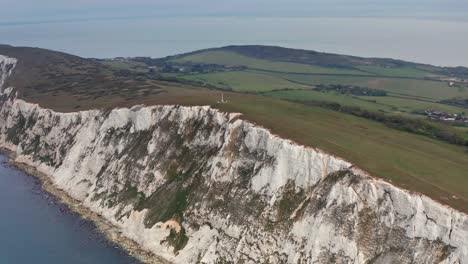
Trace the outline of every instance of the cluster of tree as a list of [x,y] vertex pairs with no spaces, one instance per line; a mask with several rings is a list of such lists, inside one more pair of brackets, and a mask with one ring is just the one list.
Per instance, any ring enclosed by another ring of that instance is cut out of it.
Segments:
[[354,106],[344,106],[337,103],[322,101],[294,101],[296,102],[308,105],[318,106],[349,114],[383,123],[388,127],[404,131],[426,136],[447,142],[452,144],[468,146],[468,141],[461,133],[450,126],[428,120],[404,117],[403,116],[386,114],[379,112],[370,111]]
[[466,99],[449,99],[440,101],[440,103],[449,104],[449,105],[453,105],[465,108],[468,108],[468,98]]
[[173,73],[194,74],[207,73],[227,71],[244,70],[246,66],[230,66],[215,64],[191,63],[193,62],[176,63],[172,63],[166,62],[159,66],[156,66],[159,72],[166,73]]
[[386,91],[380,90],[364,87],[349,85],[334,84],[330,84],[324,85],[325,84],[321,84],[317,86],[316,85],[316,90],[322,92],[333,92],[341,94],[345,94],[359,96],[385,96],[387,95]]
[[170,61],[165,58],[159,59],[155,59],[148,57],[136,57],[130,59],[131,61],[140,62],[144,63],[150,67],[155,71],[163,73],[180,73],[191,74],[217,72],[221,71],[234,70],[242,70],[246,68],[245,66],[233,66],[217,64],[210,64],[190,62],[176,62]]
[[439,72],[445,75],[453,76],[463,78],[468,78],[468,68],[466,67],[459,66],[457,67],[445,67],[439,68]]

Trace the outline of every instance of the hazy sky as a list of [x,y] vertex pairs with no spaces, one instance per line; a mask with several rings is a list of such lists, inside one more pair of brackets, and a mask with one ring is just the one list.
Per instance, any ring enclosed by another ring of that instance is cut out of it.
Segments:
[[59,20],[92,18],[96,19],[134,17],[146,17],[207,16],[279,16],[283,17],[312,16],[379,16],[431,18],[451,18],[468,19],[468,1],[464,0],[238,0],[232,1],[210,0],[76,0],[1,0],[3,11],[0,20],[1,24],[16,22],[41,22]]
[[36,46],[64,51],[87,57],[135,56],[139,55],[162,56],[203,48],[233,44],[266,44],[375,57],[392,57],[443,65],[468,65],[468,0],[238,0],[234,1],[204,0],[0,0],[2,10],[0,18],[0,43],[29,46]]

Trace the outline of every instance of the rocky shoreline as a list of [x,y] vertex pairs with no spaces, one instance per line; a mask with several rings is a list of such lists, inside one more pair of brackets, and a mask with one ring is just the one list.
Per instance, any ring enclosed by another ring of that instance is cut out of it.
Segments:
[[7,156],[11,165],[23,171],[27,174],[38,179],[41,184],[41,188],[48,193],[54,196],[59,201],[66,205],[71,211],[76,213],[84,219],[92,222],[96,227],[108,240],[113,242],[122,248],[129,254],[145,264],[171,264],[171,262],[165,260],[144,249],[134,241],[122,235],[120,230],[101,216],[82,205],[78,200],[74,199],[64,191],[56,187],[50,178],[46,175],[38,171],[34,168],[26,164],[17,162],[15,160],[14,153],[7,150],[2,149],[0,153]]

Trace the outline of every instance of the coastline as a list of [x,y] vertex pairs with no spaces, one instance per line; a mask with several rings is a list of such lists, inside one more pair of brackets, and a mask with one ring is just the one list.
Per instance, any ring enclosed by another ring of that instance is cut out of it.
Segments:
[[[373,178],[342,160],[319,150],[297,145],[271,134],[268,130],[240,120],[230,121],[231,117],[206,108],[168,106],[111,110],[110,114],[100,117],[101,112],[55,113],[19,100],[1,110],[7,118],[1,129],[6,132],[1,145],[17,154],[13,159],[20,168],[60,189],[64,188],[66,196],[77,197],[76,204],[87,205],[106,219],[129,237],[134,238],[140,246],[177,263],[213,262],[218,261],[294,263],[297,257],[302,261],[321,261],[323,256],[335,258],[323,244],[333,245],[334,251],[344,258],[364,262],[381,258],[398,261],[401,252],[409,260],[420,263],[440,263],[443,256],[450,263],[467,259],[466,240],[468,228],[466,215],[436,202],[426,196],[399,188],[387,182]],[[91,200],[100,190],[119,194],[142,201],[138,189],[145,195],[141,208],[151,210],[157,214],[174,207],[167,215],[186,216],[187,235],[167,237],[172,233],[159,225],[148,229],[149,224],[163,222],[167,217],[156,215],[151,222],[145,222],[147,211],[131,210],[128,218],[118,218],[120,198]],[[193,158],[193,163],[176,163],[183,177],[174,176],[166,166],[175,160],[182,161]],[[158,189],[158,184],[167,176],[178,177],[174,184]],[[279,208],[282,200],[289,209],[299,208],[301,214],[293,216]],[[160,259],[145,260],[143,251],[140,258],[147,263],[166,263]],[[168,251],[168,246],[184,247],[175,254]],[[185,147],[197,149],[191,156],[184,153]],[[269,225],[282,219],[289,222],[284,225]],[[108,240],[118,239],[118,230],[113,237],[111,232]],[[166,201],[169,196],[171,202],[164,205],[154,201]],[[245,168],[254,170],[247,179]],[[182,188],[179,198],[173,188]],[[194,166],[200,173],[191,177]]]
[[15,154],[8,150],[4,149],[0,149],[0,153],[4,155],[8,158],[10,164],[16,168],[26,173],[26,174],[39,180],[42,189],[53,196],[59,201],[67,206],[71,211],[76,213],[83,219],[91,221],[96,227],[99,232],[107,239],[115,243],[130,255],[134,257],[144,264],[172,264],[172,263],[144,249],[134,241],[122,235],[120,230],[115,226],[96,213],[85,207],[78,201],[71,197],[64,191],[56,187],[50,178],[46,175],[36,170],[35,168],[23,163],[15,162]]

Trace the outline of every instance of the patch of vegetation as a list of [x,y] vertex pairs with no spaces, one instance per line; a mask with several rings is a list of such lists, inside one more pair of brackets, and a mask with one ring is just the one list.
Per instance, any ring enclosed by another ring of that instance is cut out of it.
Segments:
[[[49,154],[39,155],[39,159],[41,162],[53,167],[55,167],[55,164],[52,157]],[[50,145],[46,143],[43,143],[42,146],[45,149],[50,149]],[[51,152],[46,152],[49,153]]]
[[316,86],[315,90],[322,92],[334,92],[340,94],[348,95],[363,96],[386,96],[387,92],[386,91],[364,87],[349,85],[342,85],[338,84],[334,85],[335,84],[323,85],[321,84]]
[[147,146],[149,142],[152,138],[152,129],[146,130],[138,131],[131,134],[129,133],[131,125],[127,124],[124,129],[128,132],[121,135],[128,137],[129,145],[130,147],[124,151],[121,155],[127,155],[136,162],[142,158],[147,156],[148,152]]
[[39,147],[41,142],[40,137],[39,135],[35,135],[33,139],[30,143],[29,145],[25,146],[23,152],[27,155],[37,155]]
[[383,123],[391,128],[426,136],[448,142],[448,143],[465,146],[468,146],[468,142],[461,133],[449,126],[444,125],[428,120],[411,118],[395,115],[390,115],[379,112],[368,111],[358,107],[343,106],[337,103],[332,103],[316,101],[301,101],[299,102],[308,105],[318,106],[349,114]]
[[228,84],[222,83],[222,84],[218,82],[217,84],[213,84],[200,79],[193,79],[195,75],[187,77],[182,76],[178,75],[179,76],[172,76],[162,75],[157,77],[157,79],[161,81],[174,82],[183,84],[196,86],[200,87],[204,87],[210,89],[215,89],[219,90],[232,91],[232,88],[227,85]]
[[188,242],[188,238],[186,235],[185,229],[182,228],[180,232],[178,233],[175,231],[171,229],[170,232],[169,236],[166,238],[166,242],[174,248],[174,253],[175,253],[181,250],[186,246]]
[[96,60],[106,65],[116,69],[125,70],[123,71],[138,72],[145,73],[149,71],[148,67],[145,63],[137,61],[132,61],[124,59],[120,59],[116,58],[117,59],[107,60]]
[[465,108],[468,108],[468,98],[464,99],[455,98],[453,99],[442,100],[441,103],[452,105]]
[[114,207],[117,203],[117,199],[118,195],[117,191],[112,191],[111,193],[107,192],[105,193],[105,197],[106,199],[102,202],[109,208],[110,208]]
[[337,103],[341,105],[362,107],[361,108],[375,111],[392,112],[398,110],[390,105],[385,104],[381,104],[377,102],[373,102],[372,100],[366,98],[375,98],[373,97],[367,97],[364,99],[351,95],[345,95],[334,93],[327,93],[316,91],[314,88],[309,90],[280,90],[264,93],[261,95],[269,96],[286,100],[299,101],[324,101],[332,103]]
[[137,209],[140,210],[147,208],[149,209],[148,213],[145,218],[145,226],[149,228],[155,224],[159,222],[164,222],[172,218],[175,218],[181,220],[183,219],[183,213],[187,205],[187,196],[189,190],[180,184],[176,183],[171,183],[162,187],[146,199],[142,201],[139,205]]
[[165,176],[168,181],[174,181],[177,177],[179,173],[178,170],[178,165],[176,163],[172,163],[169,167],[167,171]]
[[244,187],[244,188],[248,187],[249,184],[253,174],[254,173],[255,163],[251,162],[248,162],[242,166],[238,168],[238,172],[239,178],[238,178],[240,186]]
[[281,198],[276,204],[277,208],[277,215],[279,221],[287,221],[295,210],[305,198],[304,190],[302,189],[296,190],[295,184],[293,181],[289,181],[284,187]]
[[265,74],[242,71],[231,71],[229,72],[221,72],[208,74],[192,75],[187,75],[181,76],[181,78],[194,81],[201,83],[206,87],[210,86],[211,87],[220,88],[226,90],[232,90],[242,92],[263,92],[286,88],[301,89],[310,89],[310,86],[291,82],[282,78]]
[[341,180],[347,176],[354,177],[349,170],[340,170],[342,171],[337,171],[329,174],[324,177],[314,188],[316,191],[313,192],[313,196],[309,199],[308,206],[311,211],[316,213],[326,207],[327,202],[327,198],[334,185]]
[[12,127],[8,128],[6,132],[6,139],[16,145],[18,145],[20,141],[19,135],[20,136],[21,135],[21,131],[24,131],[26,122],[26,120],[22,114],[20,112],[17,119],[17,120]]
[[288,80],[308,85],[316,86],[321,84],[326,85],[332,84],[339,85],[350,85],[364,87],[386,91],[388,95],[396,95],[411,98],[429,100],[435,102],[446,99],[449,99],[459,97],[463,98],[468,97],[468,90],[461,90],[456,87],[450,87],[447,82],[436,81],[427,79],[391,77],[383,76],[372,76],[344,75],[340,76],[322,75],[299,74],[283,73],[269,73],[272,75],[284,78]]
[[439,76],[439,73],[431,72],[412,66],[401,65],[390,67],[383,67],[373,65],[375,66],[359,66],[358,68],[364,71],[378,75],[385,76],[409,77],[420,78],[435,76]]
[[202,62],[204,63],[199,63],[188,61],[173,62],[169,60],[165,59],[155,59],[147,57],[138,57],[134,58],[124,59],[130,65],[133,63],[140,63],[147,66],[148,71],[155,73],[166,73],[189,74],[198,74],[216,72],[238,70],[243,70],[247,68],[244,66],[231,66],[219,64]]
[[430,109],[449,113],[453,114],[457,114],[465,111],[463,108],[455,106],[442,103],[428,101],[415,98],[408,98],[392,96],[379,97],[377,96],[360,96],[359,98],[379,105],[388,106],[394,107],[397,111],[401,112],[405,112],[410,114],[416,111],[422,111]]
[[124,189],[118,194],[117,199],[118,203],[123,204],[127,204],[131,203],[135,205],[137,207],[139,207],[139,203],[145,200],[145,196],[143,192],[139,192],[136,186],[132,186],[130,183],[126,183]]
[[215,264],[234,264],[233,262],[225,260],[225,259],[221,257],[220,259],[216,260]]

